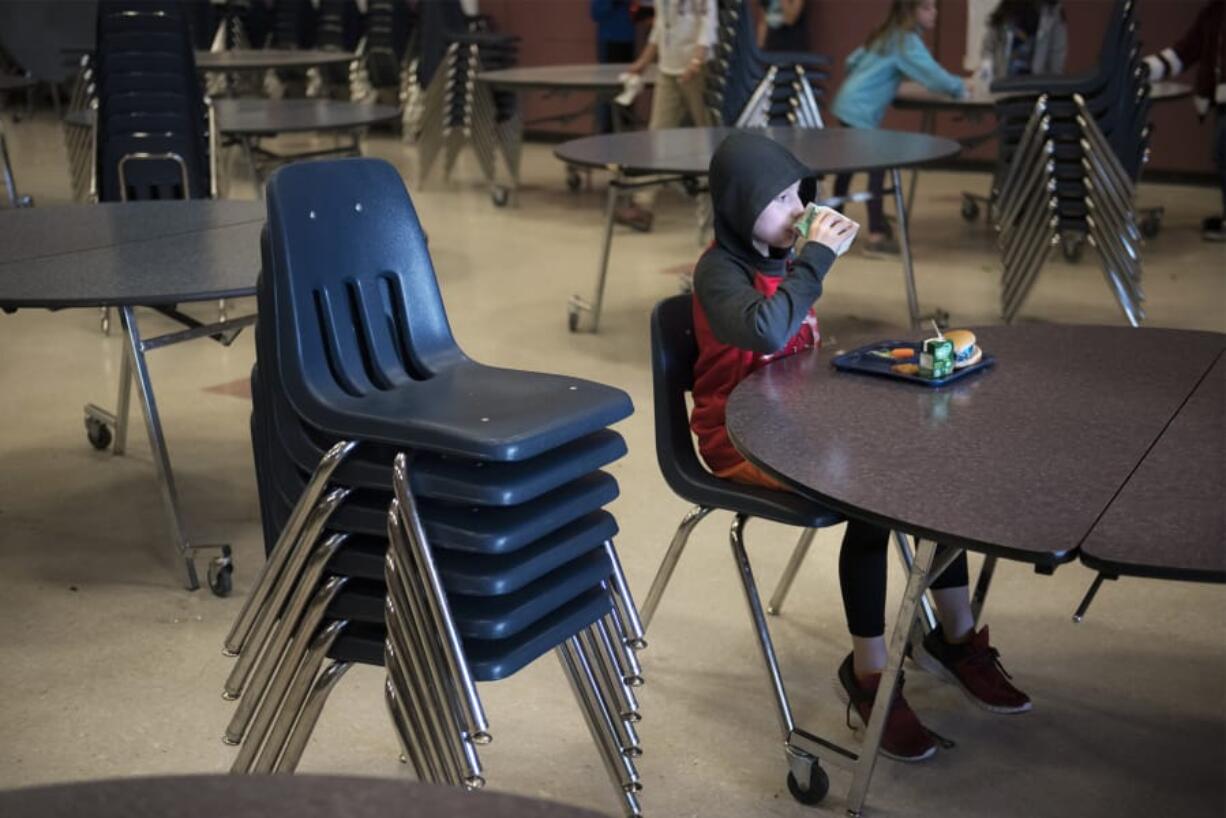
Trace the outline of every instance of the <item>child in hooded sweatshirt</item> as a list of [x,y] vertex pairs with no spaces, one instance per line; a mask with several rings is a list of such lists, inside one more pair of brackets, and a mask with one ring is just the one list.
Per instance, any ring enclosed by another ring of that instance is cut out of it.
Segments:
[[[837,258],[834,250],[856,232],[857,224],[829,211],[816,217],[799,252],[793,251],[795,221],[804,213],[804,196],[812,194],[811,173],[781,145],[757,133],[735,132],[715,151],[709,170],[716,239],[695,265],[693,312],[698,357],[695,363],[691,423],[703,460],[716,475],[739,483],[783,491],[785,487],[744,459],[731,444],[725,426],[725,408],[730,393],[739,382],[769,361],[819,348],[820,335],[813,305],[821,295],[824,278]],[[848,701],[848,710],[866,724],[885,663],[884,625],[888,530],[849,519],[839,558],[840,585],[853,648],[838,670],[839,684]],[[1030,699],[1008,681],[985,627],[976,632],[970,608],[965,554],[959,556],[932,585],[941,624],[913,651],[922,665],[957,685],[976,703],[996,713],[1018,713],[1031,709]],[[935,754],[935,742],[903,698],[900,685],[883,734],[882,753],[895,759],[915,762]]]
[[[903,78],[910,78],[934,92],[961,99],[968,93],[963,80],[942,68],[927,50],[919,31],[934,29],[937,17],[936,0],[894,0],[888,18],[869,37],[865,45],[855,50],[846,60],[846,75],[832,106],[832,111],[844,126],[856,128],[877,128],[896,95]],[[867,203],[869,221],[865,250],[881,253],[898,253],[899,249],[885,221],[882,206],[884,171],[869,172],[869,191],[872,197]],[[852,174],[838,174],[834,188],[834,196],[846,196]]]

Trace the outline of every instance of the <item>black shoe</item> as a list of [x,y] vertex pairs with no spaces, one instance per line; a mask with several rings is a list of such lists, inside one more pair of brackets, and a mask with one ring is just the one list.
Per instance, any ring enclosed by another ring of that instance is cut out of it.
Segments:
[[1213,216],[1205,218],[1202,222],[1202,237],[1205,241],[1218,242],[1226,242],[1226,229],[1222,216]]

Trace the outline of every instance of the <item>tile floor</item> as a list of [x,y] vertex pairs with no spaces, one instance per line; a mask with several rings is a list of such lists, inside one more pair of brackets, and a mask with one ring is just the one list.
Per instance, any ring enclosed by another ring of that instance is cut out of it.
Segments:
[[[248,430],[249,403],[234,385],[247,377],[254,354],[249,332],[228,350],[201,340],[152,353],[151,367],[189,524],[201,539],[227,538],[237,551],[236,593],[227,600],[181,590],[170,557],[147,443],[136,433],[126,458],[95,452],[85,443],[80,408],[86,401],[113,401],[120,341],[99,334],[96,310],[0,314],[0,622],[0,786],[155,773],[225,771],[234,752],[218,740],[232,707],[218,695],[230,662],[219,654],[222,641],[262,558]],[[918,767],[882,760],[870,796],[870,815],[1019,816],[1221,816],[1226,806],[1226,597],[1220,587],[1127,579],[1106,585],[1083,625],[1069,619],[1093,575],[1075,564],[1045,578],[1018,564],[1000,566],[987,614],[1009,670],[1037,702],[1031,715],[997,718],[969,706],[957,692],[916,671],[908,678],[908,697],[928,723],[959,746]],[[565,299],[591,287],[599,245],[603,179],[578,194],[568,193],[548,146],[528,145],[519,207],[494,209],[472,160],[463,159],[449,185],[436,176],[419,186],[414,150],[390,137],[374,137],[367,150],[403,169],[426,229],[455,334],[472,357],[492,363],[570,373],[615,384],[632,394],[639,412],[621,426],[631,454],[612,469],[621,482],[619,550],[640,599],[686,505],[672,496],[658,473],[653,449],[647,322],[650,305],[671,293],[699,252],[690,207],[678,196],[663,196],[655,233],[617,235],[601,334],[567,333]],[[805,816],[813,813],[790,798],[768,693],[727,550],[725,518],[699,527],[651,630],[642,700],[643,804],[655,816]],[[496,740],[483,754],[491,787],[614,811],[616,802],[556,662],[550,656],[484,693]],[[997,322],[997,262],[989,233],[958,218],[958,191],[985,189],[984,174],[929,173],[922,176],[913,232],[921,301],[950,310],[957,325]],[[821,533],[783,614],[771,623],[799,721],[813,731],[854,743],[830,686],[835,667],[848,649],[835,576],[838,529]],[[1196,225],[1217,199],[1210,189],[1143,185],[1144,200],[1167,206],[1166,228],[1145,252],[1149,326],[1226,330],[1226,246],[1202,244]],[[360,668],[350,674],[329,703],[301,770],[405,777],[383,709],[380,670]],[[898,264],[850,254],[831,273],[820,308],[825,334],[904,321],[905,302]],[[1090,261],[1050,263],[1024,311],[1023,321],[1122,323],[1097,269]],[[63,139],[48,115],[6,127],[20,187],[44,207],[67,201]],[[751,556],[763,588],[772,586],[794,539],[791,531],[760,523],[749,527]],[[840,814],[848,777],[836,771],[822,814]],[[238,157],[228,157],[234,197],[252,196]],[[902,585],[893,573],[891,600]]]

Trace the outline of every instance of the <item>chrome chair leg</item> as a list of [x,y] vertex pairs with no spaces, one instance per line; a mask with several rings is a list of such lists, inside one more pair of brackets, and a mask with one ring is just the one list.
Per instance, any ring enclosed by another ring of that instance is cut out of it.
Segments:
[[257,617],[301,534],[304,525],[327,486],[332,473],[357,446],[357,441],[341,441],[328,450],[321,459],[289,517],[276,543],[258,576],[251,592],[245,601],[235,622],[225,639],[224,652],[228,655],[238,655]]
[[577,683],[581,705],[595,726],[594,735],[599,750],[607,756],[610,765],[614,771],[613,781],[624,792],[638,793],[642,788],[635,765],[632,760],[620,752],[612,717],[601,696],[585,652],[577,637],[570,637],[564,646]]
[[730,532],[730,544],[759,645],[772,687],[782,736],[785,743],[795,728],[795,724],[776,655],[770,636],[765,615],[760,601],[743,541],[743,530],[748,517],[743,514],[736,514]]
[[409,669],[409,661],[400,640],[389,634],[385,642],[385,666],[388,676],[388,683],[394,690],[401,704],[401,716],[416,747],[416,765],[421,767],[420,779],[424,781],[442,784],[457,784],[459,772],[448,765],[449,757],[442,746],[443,736],[432,726],[427,717],[430,705],[426,704]]
[[644,629],[648,628],[693,529],[708,515],[714,510],[710,507],[696,506],[688,511],[674,535],[653,581],[641,610],[641,618]]
[[132,372],[131,359],[127,349],[121,351],[117,400],[116,404],[114,437],[112,444],[112,455],[121,455],[125,453],[130,414],[130,401],[132,389]]
[[[429,781],[424,762],[419,751],[419,736],[408,724],[403,714],[402,704],[396,691],[396,687],[390,679],[385,679],[384,691],[385,701],[402,754],[401,758],[412,765],[417,779],[422,782]],[[385,649],[385,665],[390,661]]]
[[[617,607],[616,602],[611,599],[612,608],[605,618],[607,622],[611,623],[611,632],[615,637],[615,642],[619,649],[619,654],[623,661],[623,680],[632,687],[638,687],[644,685],[644,679],[636,650],[631,646],[631,641]],[[610,591],[610,596],[614,597],[614,592]]]
[[254,760],[250,770],[253,774],[267,774],[278,768],[280,759],[300,717],[317,676],[329,650],[348,624],[345,620],[337,620],[330,623],[312,639],[310,646],[295,670],[285,696],[280,703],[272,702],[274,706],[279,704],[279,710],[264,745]]
[[611,540],[606,540],[604,545],[612,567],[611,578],[615,592],[614,600],[618,607],[631,640],[630,646],[637,650],[645,649],[647,644],[644,638],[644,628],[618,556]]
[[250,675],[250,685],[245,678],[235,678],[233,671],[226,685],[227,695],[237,698],[246,691],[246,704],[241,704],[234,718],[243,712],[248,719],[261,698],[285,650],[293,639],[303,613],[316,590],[327,564],[341,546],[349,537],[345,534],[333,534],[313,549],[304,567],[291,597],[282,613],[271,638],[263,646],[250,646],[246,654],[257,660],[254,669]]
[[554,649],[575,697],[577,703],[607,774],[622,800],[628,816],[641,816],[642,813],[634,791],[628,789],[623,783],[624,773],[618,758],[607,745],[609,738],[602,728],[584,690],[584,684],[569,641]]
[[291,773],[295,771],[327,700],[336,685],[353,664],[349,662],[333,661],[317,678],[288,739],[284,752],[275,770],[279,773]]
[[608,665],[603,653],[603,647],[592,633],[590,627],[577,634],[577,639],[586,652],[594,679],[609,711],[620,753],[630,758],[641,756],[641,748],[636,731],[632,724],[621,715],[624,705],[619,696],[620,681],[613,678],[609,671]]
[[[283,699],[293,673],[308,649],[309,641],[322,620],[327,607],[347,582],[349,578],[333,576],[320,587],[303,617],[302,622],[262,700],[261,705],[253,718],[237,713],[228,726],[224,740],[231,745],[243,742],[231,771],[239,773],[249,770],[257,751],[267,735],[279,702]],[[255,701],[256,697],[252,696],[242,702]]]
[[797,573],[808,552],[816,533],[816,529],[808,528],[803,531],[791,556],[770,599],[766,611],[772,615],[778,615],[780,611]]
[[635,723],[641,719],[639,704],[631,686],[626,680],[631,674],[622,665],[624,659],[610,631],[610,626],[602,619],[593,624],[597,637],[600,641],[603,648],[603,655],[607,658],[610,671],[619,684],[619,701],[621,705],[621,717]]
[[244,642],[243,649],[229,675],[222,696],[232,701],[241,694],[246,679],[266,645],[278,616],[282,613],[287,599],[297,586],[302,570],[312,551],[312,544],[316,542],[332,513],[350,493],[350,489],[338,488],[328,493],[312,510],[298,537],[287,549],[284,569],[270,584],[270,591],[259,611],[253,627]]
[[409,465],[407,456],[402,453],[396,456],[393,465],[393,487],[395,496],[391,505],[392,512],[397,514],[404,528],[404,539],[412,550],[415,565],[419,568],[419,574],[428,592],[425,599],[438,634],[449,674],[455,680],[464,714],[466,731],[477,745],[489,742],[488,723],[473,680],[463,653],[462,643],[454,624],[439,574],[433,560],[410,486],[408,470]]

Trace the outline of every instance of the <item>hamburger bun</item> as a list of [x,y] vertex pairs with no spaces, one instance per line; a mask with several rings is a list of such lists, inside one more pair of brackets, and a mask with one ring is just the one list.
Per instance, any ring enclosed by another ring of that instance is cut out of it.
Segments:
[[954,348],[954,368],[959,369],[967,367],[979,362],[982,358],[982,350],[977,346],[975,334],[968,330],[949,330],[944,333],[944,337],[952,343]]

